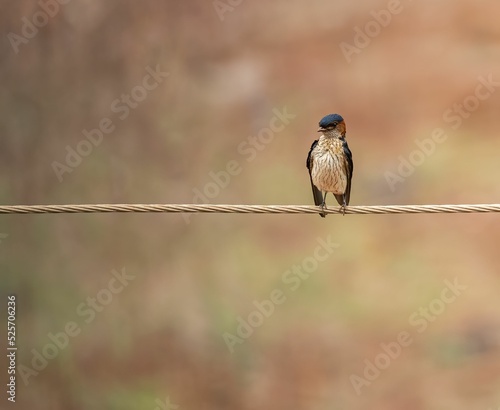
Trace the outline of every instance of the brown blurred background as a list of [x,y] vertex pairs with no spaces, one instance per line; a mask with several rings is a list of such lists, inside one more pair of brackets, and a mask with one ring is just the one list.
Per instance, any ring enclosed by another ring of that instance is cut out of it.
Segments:
[[[305,159],[322,115],[337,112],[344,116],[355,165],[351,204],[498,203],[500,75],[500,5],[494,1],[272,1],[189,1],[75,0],[65,4],[19,0],[0,4],[2,35],[0,69],[0,199],[3,204],[122,203],[201,203],[200,191],[213,203],[256,204],[312,204]],[[274,409],[484,409],[500,407],[499,226],[496,214],[355,216],[271,215],[82,214],[2,216],[0,252],[2,307],[9,293],[18,295],[18,366],[16,407],[26,409]],[[223,334],[238,335],[238,326],[250,317],[260,325],[229,350]],[[403,331],[412,339],[389,363],[384,362],[382,344],[394,343]],[[386,178],[411,158],[421,158],[420,165],[391,187]],[[258,313],[255,302],[269,299],[272,291],[282,292],[281,302],[267,318]],[[448,136],[422,158],[415,140],[429,140],[438,127]],[[106,117],[109,131],[96,146],[87,144],[83,131],[96,129]],[[274,134],[263,131],[285,107],[291,118]],[[320,239],[337,245],[323,262],[313,260]],[[150,69],[166,73],[151,90],[140,89]],[[383,368],[371,382],[362,374],[377,358]],[[90,149],[88,155],[67,165],[68,149]],[[230,160],[239,170],[225,180],[222,174]],[[132,278],[124,285],[112,280],[114,271]],[[298,282],[294,266],[310,267]],[[491,84],[480,89],[481,100],[474,96],[481,78]],[[122,95],[135,95],[128,113]],[[353,47],[360,46],[347,58],[340,45]],[[250,149],[250,142],[259,136],[267,142]],[[367,380],[356,390],[355,375]],[[77,335],[64,337],[68,323]],[[461,285],[454,295],[446,283]],[[2,383],[7,382],[7,371],[1,370]]]

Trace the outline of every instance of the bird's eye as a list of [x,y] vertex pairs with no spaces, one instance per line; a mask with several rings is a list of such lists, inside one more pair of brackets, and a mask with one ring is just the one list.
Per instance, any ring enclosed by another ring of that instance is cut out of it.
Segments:
[[339,124],[337,122],[333,122],[332,125],[334,127],[335,127]]

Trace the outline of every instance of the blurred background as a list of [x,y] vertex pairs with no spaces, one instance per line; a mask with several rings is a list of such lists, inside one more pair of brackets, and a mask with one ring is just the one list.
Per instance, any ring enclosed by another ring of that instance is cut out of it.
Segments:
[[[2,30],[0,69],[0,202],[6,204],[150,203],[313,204],[305,160],[320,119],[328,113],[342,113],[355,163],[351,205],[403,204],[498,203],[500,75],[500,5],[493,0],[391,1],[188,1],[77,0],[69,2],[19,0],[0,4]],[[17,407],[43,409],[484,409],[500,407],[499,228],[497,215],[355,215],[320,217],[313,215],[80,214],[76,215],[5,215],[0,217],[0,247],[2,323],[8,294],[17,294]],[[7,370],[1,370],[2,384],[7,382]],[[2,369],[9,365],[2,353]]]

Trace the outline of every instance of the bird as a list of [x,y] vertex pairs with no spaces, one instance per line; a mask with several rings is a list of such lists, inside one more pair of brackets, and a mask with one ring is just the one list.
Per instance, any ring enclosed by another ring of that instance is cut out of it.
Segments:
[[[319,123],[319,127],[318,132],[322,133],[318,140],[313,141],[307,157],[306,165],[309,172],[310,179],[315,205],[321,207],[321,211],[326,210],[326,197],[328,192],[332,192],[341,207],[342,214],[345,215],[345,208],[349,205],[353,170],[353,165],[352,154],[348,146],[346,139],[346,127],[345,122],[342,116],[338,114],[330,114],[323,117]],[[324,218],[326,216],[325,212],[320,212],[320,216]]]

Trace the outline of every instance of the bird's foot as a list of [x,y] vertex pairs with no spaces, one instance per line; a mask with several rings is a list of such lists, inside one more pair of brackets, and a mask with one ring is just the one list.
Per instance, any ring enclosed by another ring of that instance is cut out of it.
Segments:
[[323,218],[327,217],[326,216],[326,213],[323,211],[327,209],[325,202],[324,204],[323,202],[320,206],[321,211],[322,211],[324,212],[320,212],[320,216]]
[[340,208],[340,212],[341,212],[343,216],[345,215],[346,207],[345,203],[344,206],[343,204]]

